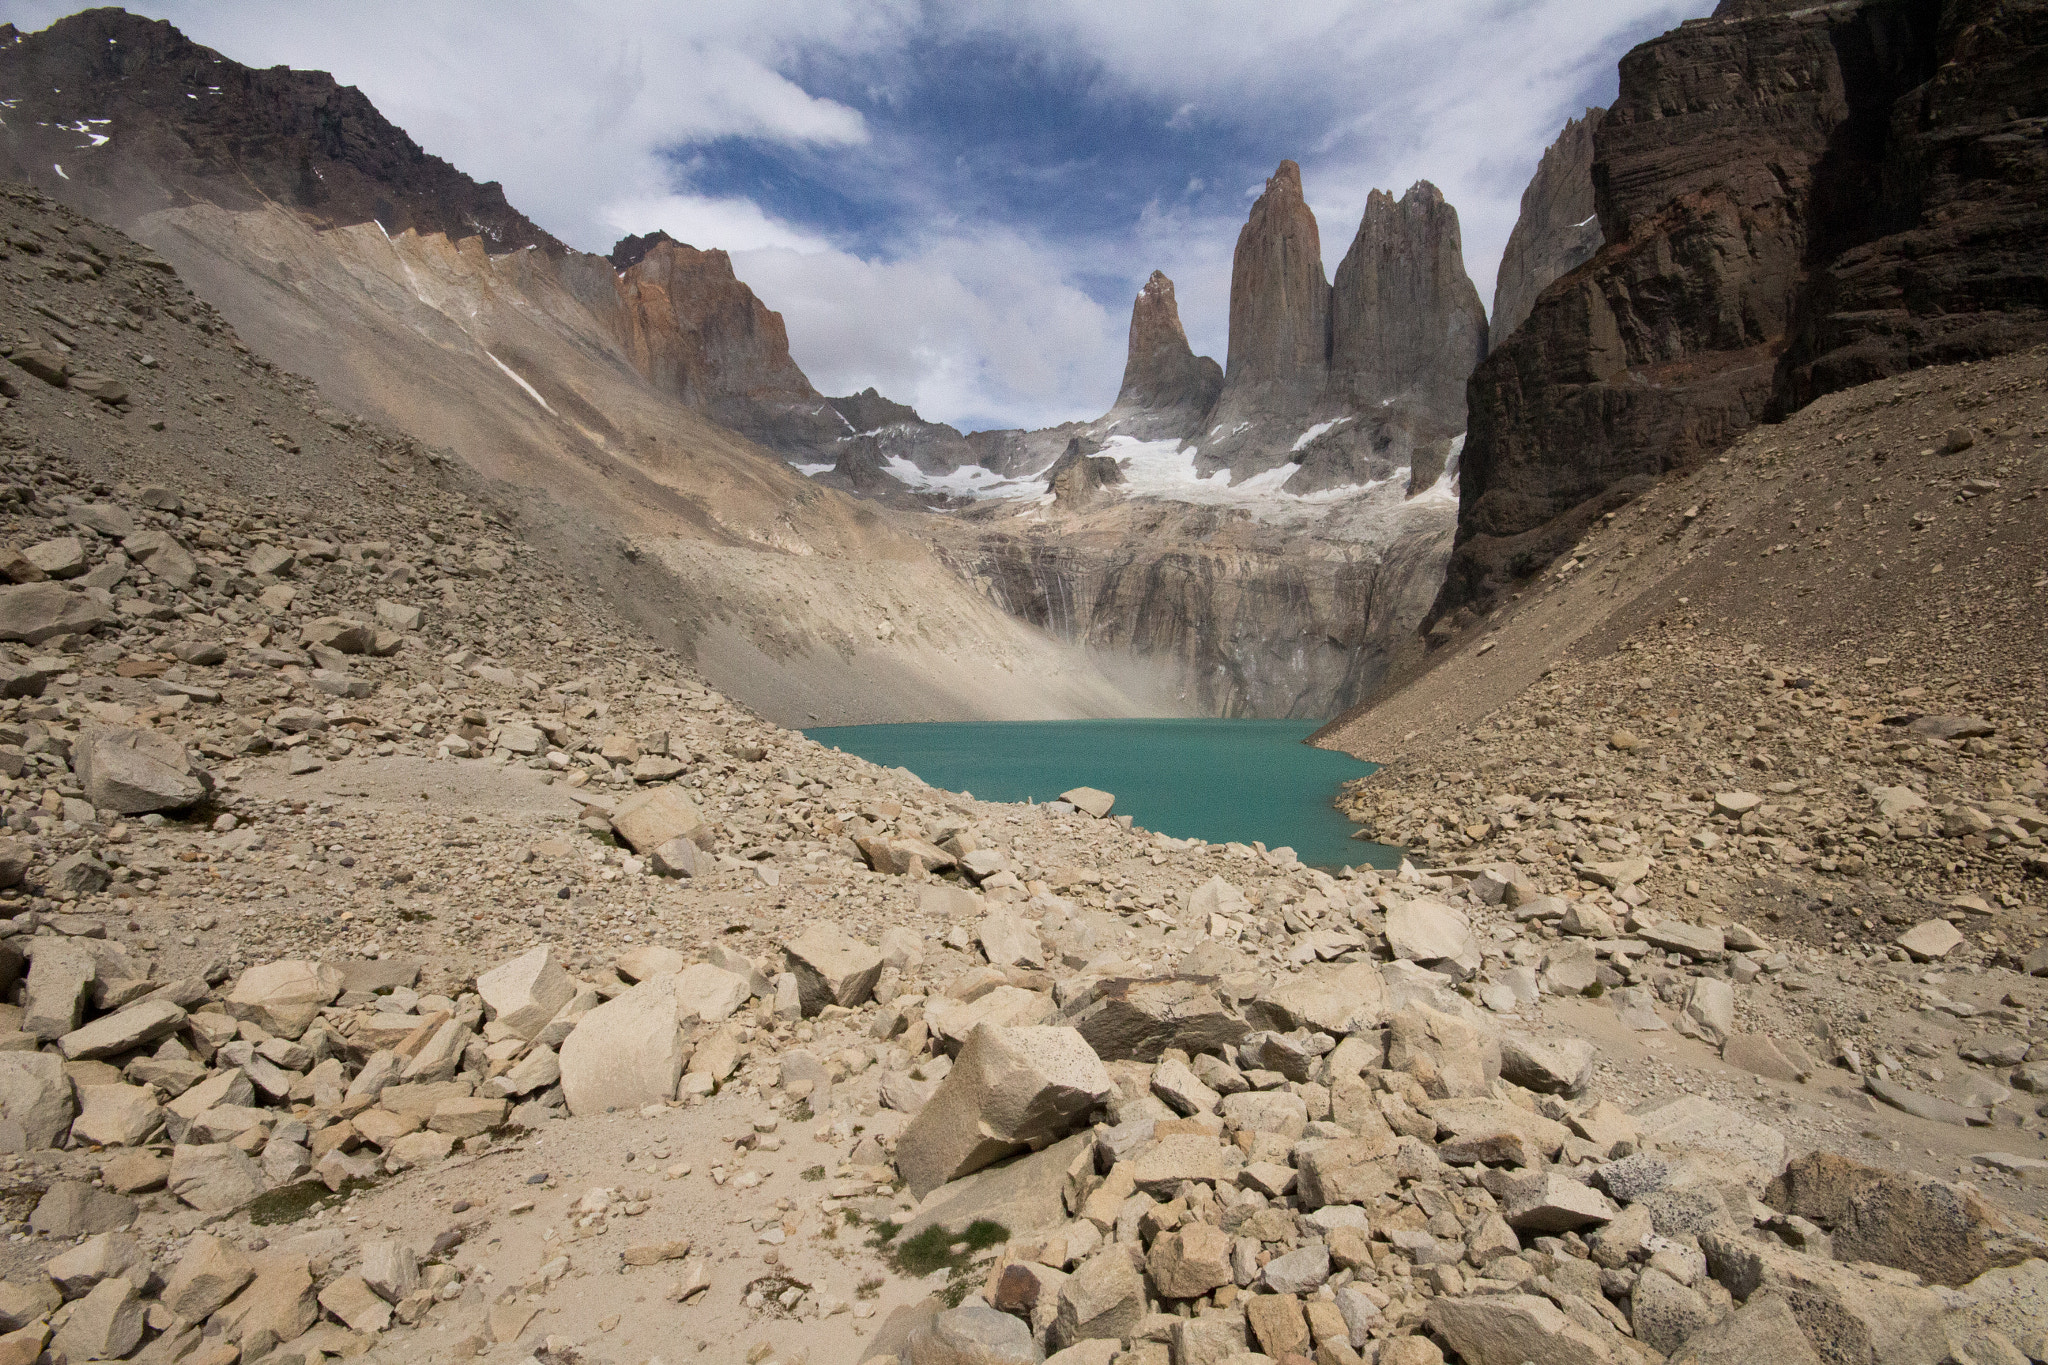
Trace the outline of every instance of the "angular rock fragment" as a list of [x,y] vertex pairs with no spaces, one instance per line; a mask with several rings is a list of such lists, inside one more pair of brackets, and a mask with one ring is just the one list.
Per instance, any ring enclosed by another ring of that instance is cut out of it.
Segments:
[[477,977],[477,990],[484,1003],[486,1020],[495,1022],[523,1039],[533,1039],[577,993],[575,985],[554,957],[552,948],[543,944]]
[[87,731],[74,746],[74,766],[87,797],[95,807],[130,814],[181,810],[196,804],[212,789],[212,779],[177,739],[156,730],[111,728]]
[[1115,1084],[1076,1030],[1058,1027],[999,1028],[984,1024],[971,1034],[939,1089],[898,1137],[897,1166],[916,1197],[1018,1151],[1051,1144],[1112,1095]]
[[851,1008],[871,998],[883,964],[879,951],[828,923],[814,923],[801,934],[783,945],[789,968],[796,976],[804,1017],[814,1016],[831,1004]]
[[585,1014],[561,1046],[558,1061],[563,1096],[572,1114],[580,1115],[613,1111],[627,1112],[674,1098],[688,1053],[678,1031],[680,1004],[676,992],[680,976],[659,976],[636,986]]

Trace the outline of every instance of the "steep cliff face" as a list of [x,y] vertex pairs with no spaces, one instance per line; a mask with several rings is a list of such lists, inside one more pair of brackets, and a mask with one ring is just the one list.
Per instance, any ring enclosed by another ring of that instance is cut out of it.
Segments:
[[1519,214],[1500,263],[1490,329],[1490,346],[1496,350],[1530,315],[1539,293],[1592,257],[1602,244],[1592,176],[1595,134],[1607,110],[1589,108],[1583,118],[1569,121],[1554,143],[1545,151],[1534,176],[1522,195]]
[[1405,404],[1454,431],[1463,429],[1466,378],[1485,353],[1488,329],[1484,307],[1463,266],[1459,217],[1435,186],[1424,180],[1411,187],[1398,201],[1385,191],[1371,190],[1357,234],[1334,276],[1331,311],[1331,351],[1326,402],[1356,405]]
[[[1472,376],[1458,545],[1437,612],[1492,599],[1506,584],[1551,560],[1588,521],[1664,472],[1715,453],[1744,430],[1832,382],[1948,346],[1984,353],[2042,334],[2039,174],[2041,7],[2037,0],[1939,7],[1930,0],[1874,0],[1815,8],[1752,3],[1665,34],[1623,58],[1617,102],[1594,134],[1596,202],[1606,246],[1540,296],[1530,317]],[[1950,71],[1982,43],[1997,53],[1967,73]],[[1914,263],[1921,248],[1936,248],[1937,270]],[[1939,167],[1915,191],[1911,166]],[[1901,215],[1914,216],[1907,231],[1887,236]]]
[[767,307],[736,277],[728,254],[662,240],[656,243],[617,278],[621,340],[636,368],[654,384],[732,430],[788,455],[830,451],[849,426],[815,389],[791,357],[782,316]]
[[1223,386],[1208,420],[1198,463],[1205,473],[1228,467],[1239,477],[1279,463],[1274,445],[1283,432],[1288,443],[1314,420],[1311,415],[1322,398],[1328,374],[1330,300],[1316,219],[1304,200],[1298,164],[1283,160],[1253,206],[1235,247],[1230,295],[1228,359]]
[[1190,438],[1198,434],[1223,385],[1223,370],[1214,360],[1193,354],[1178,314],[1173,280],[1155,270],[1134,301],[1130,326],[1126,366],[1116,403],[1097,426],[1139,439]]
[[972,517],[961,523],[949,551],[1006,612],[1105,660],[1143,658],[1159,671],[1167,702],[1185,711],[1223,716],[1316,718],[1334,715],[1373,690],[1436,589],[1451,535],[1450,519],[1400,502],[1396,492],[1372,541],[1325,534],[1314,523],[1271,524],[1238,509],[1137,500],[1096,507],[1079,518],[1017,530]]
[[1826,393],[1912,368],[2013,352],[2048,336],[2048,111],[2048,4],[1969,0],[1944,6],[1934,44],[1939,64],[1929,82],[1901,98],[1891,110],[1883,160],[1873,188],[1837,198],[1821,227],[1832,256],[1819,268],[1798,308],[1794,334],[1778,375],[1777,408],[1788,411]]
[[11,44],[0,44],[0,86],[26,117],[8,119],[0,167],[109,222],[200,201],[239,210],[282,204],[322,228],[376,222],[385,230],[483,237],[494,254],[534,246],[557,253],[562,245],[508,205],[497,182],[478,183],[420,147],[354,88],[340,86],[325,72],[247,68],[191,41],[170,25],[111,8],[78,13]]

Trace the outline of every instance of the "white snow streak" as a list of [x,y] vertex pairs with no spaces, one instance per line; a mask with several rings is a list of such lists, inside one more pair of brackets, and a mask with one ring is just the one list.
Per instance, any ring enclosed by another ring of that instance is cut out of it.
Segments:
[[1311,426],[1290,447],[1291,452],[1300,452],[1315,440],[1341,423],[1352,419],[1345,417],[1322,422]]
[[487,349],[486,354],[501,371],[513,380],[530,396],[546,410],[552,414],[553,410],[542,395],[526,380]]

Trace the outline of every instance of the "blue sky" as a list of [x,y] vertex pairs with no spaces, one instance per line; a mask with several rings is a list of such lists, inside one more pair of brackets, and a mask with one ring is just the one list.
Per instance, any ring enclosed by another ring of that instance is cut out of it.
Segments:
[[[360,88],[425,147],[481,179],[502,180],[513,203],[574,246],[603,252],[617,236],[658,226],[698,246],[731,249],[741,277],[786,318],[796,359],[827,394],[873,386],[959,426],[1042,425],[1101,413],[1118,387],[1131,297],[1154,267],[1172,275],[1195,349],[1225,360],[1230,253],[1251,197],[1283,156],[1299,161],[1331,269],[1348,246],[1369,191],[1433,179],[1461,213],[1468,269],[1489,304],[1500,253],[1534,162],[1565,120],[1613,95],[1615,62],[1632,45],[1712,6],[1702,0],[1401,0],[1397,3],[1047,0],[950,4],[887,0],[560,3],[277,5],[270,0],[164,0],[134,6],[247,64],[321,68]],[[6,17],[37,28],[73,6],[11,0]]]

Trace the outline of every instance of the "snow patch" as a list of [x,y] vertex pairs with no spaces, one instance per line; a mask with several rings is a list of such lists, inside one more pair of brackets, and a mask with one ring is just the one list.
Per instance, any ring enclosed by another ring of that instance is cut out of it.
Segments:
[[807,478],[812,478],[836,468],[835,463],[798,463],[792,462],[791,467]]
[[979,499],[1012,495],[1043,486],[1038,478],[1008,479],[981,465],[965,465],[949,473],[937,475],[928,474],[903,456],[891,456],[884,471],[913,490]]
[[487,349],[486,354],[499,369],[516,383],[544,409],[552,414],[553,410],[542,395],[526,380]]
[[1593,223],[1597,218],[1597,212],[1574,226],[1578,228],[1582,228]]
[[70,178],[61,165],[53,162],[53,168],[60,177],[69,181]]
[[1338,425],[1351,419],[1346,416],[1313,425],[1297,438],[1290,448],[1291,453],[1300,452],[1317,439]]
[[1459,468],[1462,451],[1466,438],[1462,432],[1452,440],[1443,470],[1436,481],[1427,489],[1415,495],[1411,502],[1445,502],[1456,504],[1459,500]]

